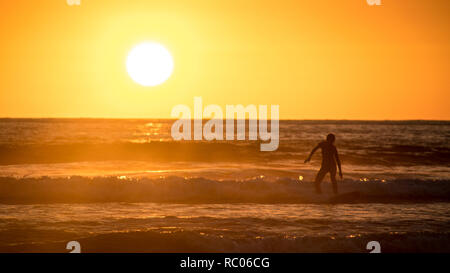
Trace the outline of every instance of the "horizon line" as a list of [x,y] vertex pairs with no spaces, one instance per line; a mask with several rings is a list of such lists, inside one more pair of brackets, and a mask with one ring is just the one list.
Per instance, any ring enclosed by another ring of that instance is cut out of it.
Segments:
[[[0,117],[0,120],[11,119],[30,119],[41,120],[48,119],[46,120],[55,119],[63,119],[70,120],[79,119],[77,120],[84,119],[88,119],[95,120],[93,119],[104,120],[151,120],[149,119],[158,120],[181,120],[178,118],[165,118],[143,117]],[[278,121],[440,121],[449,122],[450,119],[349,119],[345,118],[341,119],[315,118],[317,119],[306,118],[302,119],[298,118],[283,118]],[[211,120],[213,119],[205,118],[201,120]],[[225,117],[221,120],[227,120]],[[189,120],[197,120],[192,118]],[[243,120],[241,119],[233,119],[236,120]],[[245,120],[251,120],[246,118]],[[266,119],[269,121],[272,119]]]

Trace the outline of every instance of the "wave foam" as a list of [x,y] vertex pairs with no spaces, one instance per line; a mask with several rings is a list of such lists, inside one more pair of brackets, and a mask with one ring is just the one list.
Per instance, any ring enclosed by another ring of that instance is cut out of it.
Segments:
[[32,178],[20,178],[4,177],[0,178],[0,203],[6,204],[35,203],[82,203],[105,202],[144,202],[167,203],[364,203],[377,202],[386,203],[407,202],[411,203],[422,202],[450,202],[450,180],[394,180],[388,181],[372,180],[364,181],[346,180],[337,183],[341,194],[335,197],[331,193],[331,186],[326,181],[321,185],[326,194],[318,195],[314,193],[313,183],[304,181],[300,182],[289,178],[280,178],[276,181],[268,181],[258,178],[236,181],[222,181],[199,178],[186,179],[181,177],[170,177],[158,179],[143,178],[139,179],[132,179],[125,177],[96,177],[92,178],[75,176],[66,178],[52,178],[48,177]]

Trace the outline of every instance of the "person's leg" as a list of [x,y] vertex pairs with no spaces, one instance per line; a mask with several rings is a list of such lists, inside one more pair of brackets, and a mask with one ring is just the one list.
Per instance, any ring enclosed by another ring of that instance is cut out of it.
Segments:
[[321,168],[317,174],[316,177],[315,181],[315,185],[316,193],[320,194],[322,193],[321,189],[320,184],[322,181],[327,172],[327,171],[322,168]]
[[330,176],[332,183],[333,190],[334,194],[338,194],[338,191],[336,177],[336,169],[332,169],[331,171],[330,169]]

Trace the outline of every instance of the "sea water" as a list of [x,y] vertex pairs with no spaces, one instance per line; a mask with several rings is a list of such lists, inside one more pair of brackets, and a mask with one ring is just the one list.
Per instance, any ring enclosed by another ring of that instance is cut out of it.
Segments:
[[[257,141],[173,141],[169,131],[174,120],[84,119],[0,119],[0,252],[43,251],[66,252],[65,245],[68,241],[79,240],[83,251],[167,252],[367,252],[366,245],[369,241],[380,241],[382,251],[435,252],[450,251],[450,122],[440,121],[280,121],[280,147],[274,152],[261,152]],[[302,163],[311,149],[331,131],[337,136],[336,144],[343,165],[344,179],[338,182],[340,196],[333,197],[328,175],[322,184],[324,195],[315,195],[312,181],[320,165],[320,152],[307,164]]]

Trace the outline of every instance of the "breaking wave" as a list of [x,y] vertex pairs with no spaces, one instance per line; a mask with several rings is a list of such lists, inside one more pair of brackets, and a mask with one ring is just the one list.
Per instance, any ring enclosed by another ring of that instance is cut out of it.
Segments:
[[446,202],[450,202],[450,180],[365,180],[361,181],[346,179],[342,182],[338,182],[340,194],[334,197],[331,193],[331,186],[326,181],[321,185],[326,194],[320,195],[314,194],[314,187],[312,182],[295,180],[290,178],[280,178],[275,181],[267,181],[261,178],[256,178],[244,180],[214,180],[202,178],[187,178],[173,176],[159,179],[118,177],[88,177],[75,176],[62,178],[41,177],[37,178],[22,178],[0,177],[0,204],[72,203],[121,202],[187,203],[342,203],[389,203]]

